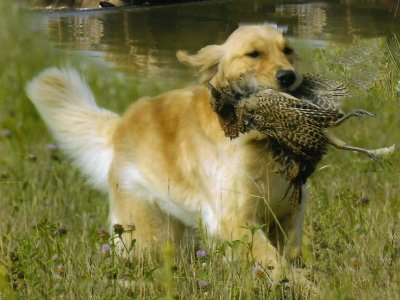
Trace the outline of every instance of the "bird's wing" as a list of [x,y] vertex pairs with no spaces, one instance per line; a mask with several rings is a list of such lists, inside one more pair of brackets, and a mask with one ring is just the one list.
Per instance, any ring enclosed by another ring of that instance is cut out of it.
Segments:
[[344,80],[350,85],[363,90],[368,90],[378,83],[383,81],[387,73],[387,69],[386,65],[387,61],[386,55],[384,49],[384,40],[380,38],[374,39],[365,39],[357,41],[355,44],[345,48],[340,57],[336,60],[336,64],[340,65],[343,70],[342,75]]
[[269,114],[274,116],[278,122],[286,122],[284,123],[292,122],[294,126],[299,126],[299,124],[313,124],[324,128],[332,126],[332,123],[335,122],[344,115],[341,111],[329,109],[325,109],[307,100],[302,99],[298,99],[288,94],[271,90],[263,90],[254,95],[258,100],[256,103],[257,108],[261,113],[266,115]]
[[400,43],[397,37],[393,32],[385,41],[386,41],[387,48],[389,53],[389,55],[395,66],[398,72],[400,72]]
[[347,87],[345,84],[338,81],[328,79],[320,75],[314,74],[304,74],[303,81],[301,85],[297,90],[292,93],[296,98],[304,99],[308,100],[322,108],[326,110],[339,111],[341,112],[339,102],[336,102],[339,100],[349,96],[349,92]]
[[243,112],[240,120],[250,120],[251,128],[275,139],[287,149],[297,156],[310,160],[319,159],[321,155],[325,150],[327,141],[324,131],[324,126],[321,126],[321,122],[314,121],[310,122],[310,118],[301,111],[284,107],[271,109],[273,107],[263,105],[261,101],[259,109]]

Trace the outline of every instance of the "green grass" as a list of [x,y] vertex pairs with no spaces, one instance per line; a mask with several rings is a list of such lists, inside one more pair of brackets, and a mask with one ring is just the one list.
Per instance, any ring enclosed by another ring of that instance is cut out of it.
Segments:
[[[94,88],[102,105],[121,112],[129,101],[137,97],[136,85],[131,77],[128,85],[125,76],[97,76],[111,71],[83,57],[67,58],[60,52],[53,51],[41,32],[35,29],[35,18],[15,9],[7,9],[0,3],[0,42],[2,49],[0,66],[0,149],[0,299],[114,299],[137,298],[224,299],[247,299],[282,298],[280,291],[271,294],[267,278],[262,273],[255,279],[252,274],[253,264],[250,259],[239,259],[239,263],[224,263],[224,245],[207,239],[203,232],[195,233],[195,246],[191,243],[175,260],[173,251],[168,245],[163,249],[161,262],[148,254],[136,259],[123,259],[113,252],[100,251],[106,242],[113,247],[112,240],[100,228],[108,228],[107,219],[108,207],[106,197],[90,189],[74,167],[56,150],[49,150],[47,145],[54,142],[24,93],[25,83],[46,66],[63,64],[78,65]],[[361,155],[332,149],[325,157],[307,184],[309,188],[308,206],[304,229],[304,262],[326,299],[396,299],[400,293],[400,202],[399,154],[395,153],[390,159],[392,165],[378,166]],[[365,47],[371,47],[377,55],[367,67],[384,70],[384,79],[367,92],[354,89],[354,98],[345,102],[345,109],[364,108],[377,113],[377,119],[351,120],[336,130],[336,134],[353,145],[369,147],[381,147],[400,141],[399,96],[395,90],[400,75],[386,58],[384,44],[378,40],[366,41]],[[364,65],[345,66],[336,62],[347,55],[345,50],[339,49],[317,50],[303,62],[314,61],[314,70],[338,77],[345,77],[361,71]],[[290,289],[284,292],[287,298],[300,298],[298,291]],[[205,257],[196,257],[195,250],[200,247],[208,251]],[[125,102],[106,101],[119,98]]]

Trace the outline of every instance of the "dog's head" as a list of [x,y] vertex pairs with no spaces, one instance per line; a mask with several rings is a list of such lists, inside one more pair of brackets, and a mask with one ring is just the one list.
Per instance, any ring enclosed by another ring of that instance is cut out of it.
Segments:
[[281,32],[269,26],[261,25],[248,25],[240,27],[231,34],[223,45],[209,45],[199,50],[197,54],[191,55],[184,51],[177,51],[177,57],[183,63],[198,68],[201,74],[201,80],[204,82],[209,82],[216,87],[221,87],[226,86],[233,82],[243,74],[251,72],[255,77],[257,85],[261,87],[273,89],[279,91],[293,91],[301,84],[302,76],[296,69],[296,56],[294,51],[287,39],[283,36]]

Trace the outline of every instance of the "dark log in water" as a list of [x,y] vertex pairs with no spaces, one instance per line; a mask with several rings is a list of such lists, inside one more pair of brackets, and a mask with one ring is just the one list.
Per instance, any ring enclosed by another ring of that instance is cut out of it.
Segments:
[[36,8],[61,9],[87,9],[103,7],[104,8],[112,7],[131,6],[153,5],[168,4],[177,3],[190,2],[203,1],[201,0],[190,0],[192,1],[184,0],[107,0],[103,1],[99,0],[40,0],[38,1],[31,1]]

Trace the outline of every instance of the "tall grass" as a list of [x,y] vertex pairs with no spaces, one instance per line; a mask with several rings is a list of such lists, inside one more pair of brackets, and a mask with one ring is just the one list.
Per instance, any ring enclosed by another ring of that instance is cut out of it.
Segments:
[[[0,299],[121,299],[130,298],[225,299],[308,298],[292,288],[270,292],[267,274],[256,268],[248,257],[237,257],[237,263],[226,263],[226,250],[236,246],[209,240],[204,232],[191,233],[195,241],[177,254],[166,244],[160,259],[145,254],[135,258],[123,259],[113,251],[113,235],[107,233],[107,198],[85,186],[85,181],[53,145],[51,137],[24,93],[24,86],[38,71],[48,66],[63,64],[77,65],[89,80],[104,106],[120,112],[124,105],[116,101],[105,103],[106,99],[135,99],[137,95],[135,82],[126,85],[126,78],[119,76],[96,76],[100,73],[107,74],[108,70],[82,57],[71,58],[53,50],[36,25],[37,19],[12,7],[7,7],[0,2],[0,42],[2,49],[0,62]],[[378,166],[361,155],[331,150],[308,182],[309,200],[304,231],[304,262],[307,270],[320,288],[324,299],[396,299],[400,293],[400,199],[399,154],[395,153],[390,159],[392,165]],[[389,57],[380,55],[380,63],[369,63],[371,68],[385,71],[380,82],[367,91],[354,88],[354,97],[344,103],[344,109],[365,108],[377,113],[377,119],[351,120],[337,130],[337,135],[355,146],[378,147],[400,141],[399,95],[396,89],[400,76]],[[338,64],[338,59],[348,55],[344,49],[317,50],[303,60],[315,61],[314,68],[319,72],[345,78],[361,66]],[[385,53],[384,42],[373,40],[362,47],[372,47],[376,53]]]

